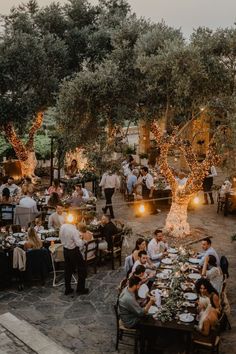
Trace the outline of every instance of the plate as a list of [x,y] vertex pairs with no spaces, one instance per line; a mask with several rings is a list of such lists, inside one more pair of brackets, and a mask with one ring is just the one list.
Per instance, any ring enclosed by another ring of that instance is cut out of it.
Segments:
[[13,236],[16,237],[21,237],[25,236],[25,233],[20,232],[18,233],[13,233]]
[[184,297],[186,300],[193,301],[197,299],[197,294],[189,292],[188,292],[184,294]]
[[194,316],[189,313],[182,313],[184,314],[180,314],[179,317],[180,321],[182,322],[189,323],[194,321]]
[[200,262],[201,261],[197,258],[194,258],[190,257],[188,261],[193,264],[199,264]]
[[201,275],[198,273],[190,273],[189,275],[188,273],[188,278],[193,280],[197,280],[201,278]]
[[169,258],[165,258],[161,260],[162,263],[168,265],[172,264],[172,259]]
[[50,232],[49,230],[41,230],[37,232],[40,234],[46,234]]
[[50,241],[56,241],[60,239],[57,237],[49,237],[45,239],[47,240],[46,241],[52,242]]
[[162,279],[169,279],[169,274],[163,272],[161,273],[157,273],[156,276],[157,278]]
[[18,243],[19,245],[23,245],[28,241],[24,240],[21,240],[23,241],[19,241]]
[[181,287],[183,291],[184,289],[184,291],[188,289],[194,290],[194,286],[195,287],[193,283],[181,283]]
[[170,275],[172,273],[172,269],[165,269],[161,272],[168,275]]
[[155,306],[151,306],[148,311],[148,313],[152,315],[156,313],[158,310],[159,309]]
[[141,298],[146,298],[149,291],[149,289],[147,285],[146,284],[142,284],[139,289],[138,292],[138,296]]
[[174,254],[178,253],[178,250],[174,248],[168,248],[167,251],[169,253]]

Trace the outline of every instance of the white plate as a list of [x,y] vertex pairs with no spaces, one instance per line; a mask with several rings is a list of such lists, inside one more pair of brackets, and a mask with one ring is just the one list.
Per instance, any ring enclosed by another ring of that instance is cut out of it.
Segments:
[[172,263],[172,259],[168,258],[165,258],[161,260],[162,263],[167,265],[171,265]]
[[178,250],[174,248],[168,248],[167,251],[169,253],[174,254],[178,253]]
[[188,278],[193,280],[197,280],[201,278],[201,275],[198,273],[190,273],[189,275],[188,273]]
[[161,272],[163,273],[157,273],[156,276],[157,278],[162,279],[169,279],[169,274],[165,273]]
[[23,245],[28,241],[23,240],[21,241],[19,241],[18,243],[19,245]]
[[52,241],[56,241],[60,239],[57,237],[49,237],[45,239],[47,240],[45,241],[50,241],[48,242]]
[[181,283],[181,287],[183,291],[184,289],[184,291],[188,289],[194,290],[194,286],[195,287],[193,283],[189,283],[188,285],[185,283]]
[[165,269],[161,272],[168,275],[170,275],[172,273],[172,269]]
[[152,315],[156,313],[158,310],[159,309],[155,306],[151,306],[148,311],[148,313]]
[[194,321],[194,316],[190,315],[192,314],[186,313],[182,313],[184,314],[180,314],[179,317],[180,321],[182,322],[189,323],[193,321]]
[[16,237],[22,237],[26,234],[21,232],[20,232],[18,233],[13,233],[13,236]]
[[138,292],[138,296],[141,298],[146,298],[149,291],[149,289],[147,285],[146,284],[142,284],[139,289]]
[[37,232],[40,234],[46,234],[50,232],[49,230],[41,230]]
[[184,294],[184,297],[186,300],[193,301],[197,299],[197,294],[189,292],[188,292]]
[[201,261],[197,258],[194,258],[190,257],[188,261],[193,264],[199,264],[200,262]]

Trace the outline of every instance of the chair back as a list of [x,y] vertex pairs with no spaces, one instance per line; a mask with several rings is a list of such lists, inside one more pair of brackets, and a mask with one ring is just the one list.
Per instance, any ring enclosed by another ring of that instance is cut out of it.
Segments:
[[30,280],[33,276],[39,276],[42,280],[45,279],[48,274],[51,270],[52,267],[50,254],[48,250],[44,248],[40,249],[36,249],[30,250],[26,252],[26,268],[27,276]]
[[15,209],[14,222],[16,224],[22,225],[20,226],[23,227],[27,227],[29,223],[30,223],[34,220],[38,213],[36,214],[32,208],[24,207],[20,205],[17,205]]
[[13,224],[14,214],[15,205],[9,204],[1,204],[0,207],[0,221],[2,226],[9,225]]
[[98,240],[92,240],[85,243],[85,247],[84,256],[85,262],[96,259],[98,254]]
[[112,244],[113,248],[112,246],[113,252],[115,248],[116,251],[120,250],[120,251],[122,250],[122,246],[124,238],[123,231],[119,233],[112,236]]
[[64,262],[64,258],[63,245],[61,244],[56,244],[54,245],[55,249],[54,247],[54,252],[52,254],[53,261],[57,263]]

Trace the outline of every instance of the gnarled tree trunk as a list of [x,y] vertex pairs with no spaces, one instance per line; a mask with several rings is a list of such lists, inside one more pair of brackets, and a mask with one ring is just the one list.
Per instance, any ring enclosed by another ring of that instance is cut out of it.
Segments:
[[34,147],[34,136],[38,129],[42,126],[43,118],[43,113],[39,111],[30,129],[28,134],[29,138],[26,144],[19,138],[16,132],[12,123],[9,123],[4,126],[5,135],[9,142],[12,146],[15,152],[17,157],[21,164],[22,175],[24,176],[35,177],[35,170],[37,163]]
[[172,202],[172,204],[169,212],[166,219],[165,226],[163,232],[174,237],[180,238],[184,238],[190,234],[190,227],[188,222],[187,221],[187,211],[188,205],[190,198],[185,198],[187,199],[182,202]]

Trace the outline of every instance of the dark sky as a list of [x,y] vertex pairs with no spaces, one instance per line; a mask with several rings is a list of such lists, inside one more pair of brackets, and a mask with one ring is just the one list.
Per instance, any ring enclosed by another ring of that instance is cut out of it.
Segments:
[[[236,0],[129,0],[133,10],[137,13],[138,16],[143,16],[157,22],[163,20],[169,25],[176,27],[181,27],[184,34],[187,36],[191,33],[193,28],[197,28],[199,26],[206,26],[211,28],[224,27],[231,27],[236,21]],[[0,13],[7,13],[12,6],[21,3],[21,0],[0,0]],[[39,5],[47,5],[54,0],[38,0]],[[97,2],[96,0],[89,0],[93,4]],[[56,0],[59,2],[64,3],[65,1]]]

